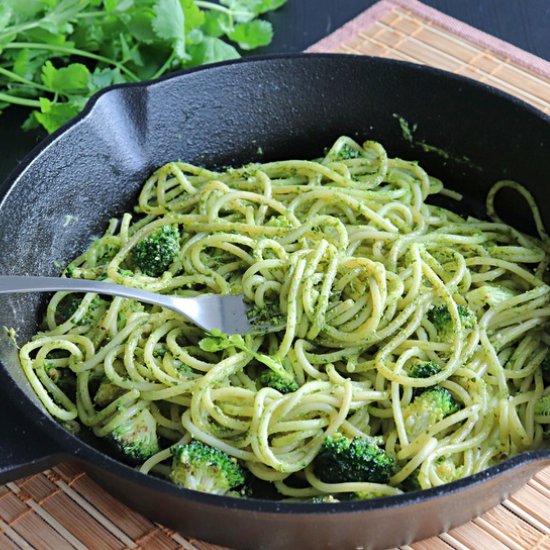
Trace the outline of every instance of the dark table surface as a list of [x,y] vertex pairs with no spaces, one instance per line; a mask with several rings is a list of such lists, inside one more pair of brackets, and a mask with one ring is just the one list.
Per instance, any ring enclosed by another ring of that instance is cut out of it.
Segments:
[[[550,0],[423,0],[424,4],[428,5],[543,58],[550,60]],[[264,51],[272,53],[301,51],[341,26],[346,22],[374,4],[376,0],[289,0],[283,8],[269,16],[275,28],[274,42]]]
[[[550,60],[550,0],[423,0],[426,4],[541,57]],[[268,15],[268,19],[274,24],[275,36],[270,46],[253,53],[289,53],[301,51],[341,26],[373,4],[376,0],[289,0],[282,9]],[[11,108],[0,119],[0,183],[40,139],[40,135],[21,132],[19,127],[26,115],[25,111]]]

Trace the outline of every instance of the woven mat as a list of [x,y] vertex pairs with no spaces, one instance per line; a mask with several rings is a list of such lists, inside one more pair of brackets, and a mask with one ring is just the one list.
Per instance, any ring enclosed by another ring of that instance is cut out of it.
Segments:
[[311,52],[335,52],[393,58],[432,66],[481,81],[501,89],[522,99],[546,113],[550,113],[550,62],[546,61],[441,13],[414,0],[382,0],[347,24],[307,50]]
[[[381,56],[428,64],[483,81],[515,95],[550,114],[550,63],[529,54],[463,24],[413,0],[383,0],[307,51],[328,51]],[[161,549],[214,550],[219,547],[199,541],[186,539],[172,530],[153,523],[124,505],[108,494],[79,469],[69,464],[62,464],[52,469],[0,487],[0,550],[15,548],[55,549],[122,549],[126,548]],[[447,550],[550,549],[550,467],[534,477],[528,484],[503,503],[473,521],[442,535],[401,548],[405,550]]]

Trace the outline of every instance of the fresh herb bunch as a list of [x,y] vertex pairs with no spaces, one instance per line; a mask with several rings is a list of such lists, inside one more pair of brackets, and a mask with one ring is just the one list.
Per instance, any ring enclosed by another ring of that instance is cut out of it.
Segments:
[[236,43],[241,50],[250,50],[270,43],[273,33],[271,24],[257,16],[282,6],[287,0],[220,0],[216,2],[197,0],[1,0],[0,5],[0,112],[12,104],[26,106],[33,109],[22,128],[29,129],[41,125],[50,133],[80,112],[91,95],[109,85],[157,78],[167,72],[240,57],[239,51],[230,42]]

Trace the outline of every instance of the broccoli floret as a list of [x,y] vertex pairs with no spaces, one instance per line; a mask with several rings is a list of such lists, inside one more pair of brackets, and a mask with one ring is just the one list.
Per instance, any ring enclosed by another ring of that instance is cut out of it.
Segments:
[[469,305],[475,308],[482,308],[487,305],[494,307],[503,302],[512,298],[517,295],[514,291],[502,286],[484,285],[467,293],[466,297]]
[[322,481],[330,483],[351,482],[371,482],[384,483],[388,482],[396,462],[371,439],[365,439],[358,437],[348,438],[340,433],[336,433],[331,436],[327,437],[314,462],[315,473]]
[[296,391],[298,389],[298,385],[290,374],[284,377],[282,377],[278,374],[271,370],[267,369],[261,373],[260,378],[261,385],[265,387],[270,387],[275,389],[281,393],[284,394]]
[[[414,378],[427,378],[436,374],[441,370],[439,366],[433,361],[427,361],[429,362],[418,363],[413,366],[410,370],[409,375]],[[419,395],[429,388],[413,388],[413,396]]]
[[440,457],[435,463],[435,471],[438,476],[444,483],[448,483],[456,480],[462,477],[463,470],[463,466],[457,467],[451,459],[446,457]]
[[[428,312],[428,320],[433,324],[437,331],[439,337],[441,341],[449,341],[453,339],[455,335],[455,328],[449,311],[446,305],[432,307]],[[474,328],[476,321],[475,314],[468,308],[459,304],[457,307],[459,316],[460,317],[463,329],[470,329]]]
[[148,409],[143,409],[134,416],[126,420],[112,431],[110,438],[119,452],[132,463],[142,463],[160,450],[156,430],[157,425],[156,421],[151,413]]
[[428,312],[428,319],[440,333],[449,330],[448,327],[452,322],[451,316],[447,306],[445,305],[432,307]]
[[428,389],[415,397],[411,403],[404,408],[403,413],[405,428],[409,437],[413,440],[425,432],[432,426],[447,416],[459,410],[459,406],[449,391],[441,386],[435,386]]
[[235,458],[231,457],[224,452],[193,439],[189,444],[176,446],[172,449],[173,461],[170,477],[175,484],[185,488],[208,493],[222,495],[230,494],[245,483],[245,473]]
[[143,273],[152,277],[158,277],[167,270],[179,252],[180,248],[180,234],[178,228],[166,225],[162,227],[157,231],[151,235],[139,241],[133,249],[133,260]]
[[546,417],[550,417],[550,394],[548,394],[539,398],[535,403],[534,412],[535,416]]
[[409,371],[409,375],[414,378],[428,378],[440,372],[440,368],[435,362],[431,361],[420,363],[415,364]]
[[340,502],[340,500],[335,498],[333,495],[328,494],[328,495],[317,496],[312,498],[310,502],[313,503],[317,504],[324,503],[336,503]]
[[101,407],[105,407],[106,406],[122,395],[125,391],[124,389],[112,383],[105,377],[100,383],[96,392],[94,396],[93,400],[95,404]]

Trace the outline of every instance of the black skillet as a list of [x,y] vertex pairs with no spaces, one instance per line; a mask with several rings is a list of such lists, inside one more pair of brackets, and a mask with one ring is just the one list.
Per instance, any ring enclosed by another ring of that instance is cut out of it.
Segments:
[[[0,273],[55,275],[60,271],[53,262],[66,263],[84,249],[92,237],[104,229],[109,218],[120,213],[131,204],[146,176],[157,166],[176,158],[211,167],[287,158],[314,158],[340,134],[380,140],[393,156],[419,160],[427,170],[467,196],[461,209],[482,216],[483,200],[492,182],[504,177],[527,184],[541,206],[546,225],[550,227],[550,119],[529,106],[488,86],[431,68],[374,58],[327,55],[258,58],[196,70],[150,84],[119,87],[98,95],[76,121],[43,142],[4,184],[0,215]],[[183,490],[161,480],[138,473],[105,454],[101,442],[89,436],[73,437],[43,412],[20,369],[12,343],[3,333],[0,337],[1,427],[0,483],[43,468],[59,460],[74,459],[109,491],[147,516],[192,536],[237,548],[384,548],[403,544],[445,531],[478,515],[507,497],[550,461],[550,451],[527,451],[482,473],[435,489],[369,501],[334,504],[291,504],[259,499],[231,499]],[[0,324],[16,328],[21,342],[33,335],[45,301],[37,295],[0,296]],[[521,201],[512,193],[498,201],[505,218],[530,230]],[[418,127],[411,143],[404,138],[397,116]],[[79,218],[64,227],[67,214]]]

